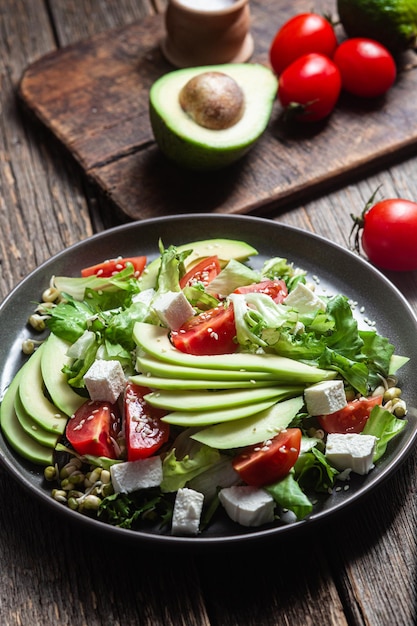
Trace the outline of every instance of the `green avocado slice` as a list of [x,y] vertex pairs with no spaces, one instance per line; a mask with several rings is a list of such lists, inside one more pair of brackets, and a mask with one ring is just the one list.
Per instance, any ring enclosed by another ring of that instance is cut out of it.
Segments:
[[14,377],[7,390],[1,403],[0,412],[0,424],[5,438],[13,449],[24,458],[38,465],[46,466],[53,463],[53,453],[52,449],[41,444],[30,436],[22,427],[17,417],[15,409],[15,399],[18,389],[21,376],[21,369]]
[[296,395],[303,392],[303,387],[283,387],[275,386],[273,387],[264,387],[252,389],[218,390],[183,391],[161,390],[149,393],[144,396],[146,402],[152,406],[166,410],[187,413],[193,413],[201,414],[208,411],[227,411],[232,408],[240,406],[246,406],[272,399],[276,401],[283,396],[290,395]]
[[41,361],[41,367],[42,377],[46,388],[54,404],[64,413],[69,417],[74,414],[77,410],[87,399],[79,395],[70,387],[62,370],[65,364],[71,360],[66,354],[70,344],[52,333],[51,333],[43,346]]
[[37,424],[46,430],[53,433],[62,434],[65,429],[68,417],[62,412],[48,399],[44,393],[44,384],[42,376],[41,365],[42,352],[45,344],[41,344],[23,366],[18,391],[23,406],[25,410]]
[[248,446],[265,441],[277,434],[283,429],[288,427],[294,418],[303,406],[304,402],[303,396],[298,396],[275,404],[261,413],[256,414],[240,420],[213,425],[197,432],[191,438],[211,447],[224,450]]

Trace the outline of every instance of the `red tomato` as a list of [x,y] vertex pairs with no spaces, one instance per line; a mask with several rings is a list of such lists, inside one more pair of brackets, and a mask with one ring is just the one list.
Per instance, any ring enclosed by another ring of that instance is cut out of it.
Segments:
[[177,331],[171,331],[171,340],[174,346],[183,352],[196,355],[209,355],[231,353],[236,351],[237,345],[234,340],[236,333],[234,318],[234,314],[232,306],[225,307],[222,303],[216,307],[193,317],[184,324]]
[[265,280],[258,283],[240,287],[233,292],[239,294],[254,293],[262,293],[268,295],[277,303],[281,303],[285,298],[288,294],[288,290],[285,281],[276,279],[278,280]]
[[347,403],[344,408],[331,414],[317,417],[322,429],[329,433],[361,433],[374,406],[382,404],[382,396],[376,396],[374,397],[356,399]]
[[301,440],[301,430],[297,428],[290,428],[284,430],[268,442],[258,444],[247,448],[238,456],[233,459],[232,463],[234,468],[238,473],[243,481],[249,485],[259,487],[271,484],[285,477],[293,466],[299,456]]
[[150,389],[145,387],[129,383],[126,387],[124,398],[125,435],[128,461],[133,461],[149,457],[153,454],[169,439],[170,426],[161,421],[166,412],[151,406],[147,404],[143,397],[145,394],[150,393]]
[[355,237],[356,250],[359,250],[359,238],[361,232],[361,241],[363,249],[371,262],[382,269],[396,271],[409,271],[417,269],[417,203],[399,198],[382,200],[369,208],[366,207],[361,217],[353,218],[355,222],[352,232],[356,230]]
[[138,257],[134,257],[118,258],[104,261],[104,262],[85,268],[81,270],[81,276],[86,277],[95,275],[99,277],[111,277],[127,267],[128,264],[133,265],[135,276],[139,277],[145,268],[147,257],[145,256]]
[[216,255],[203,259],[189,270],[180,280],[180,286],[183,290],[184,287],[192,285],[197,282],[201,282],[206,286],[216,277],[221,270],[220,262]]
[[397,70],[394,59],[389,51],[379,43],[371,39],[354,38],[343,41],[336,50],[333,59],[341,74],[343,90],[360,97],[373,98],[385,94],[395,82]]
[[298,58],[306,54],[313,52],[320,53],[331,58],[337,46],[337,40],[333,27],[329,21],[320,15],[313,13],[304,13],[295,16],[288,20],[277,32],[272,42],[270,49],[270,61],[273,69],[276,74],[281,74],[285,68]]
[[120,432],[120,426],[121,420],[119,410],[117,406],[105,401],[93,401],[89,400],[84,403],[68,421],[66,429],[66,436],[69,442],[78,453],[82,455],[88,454],[95,456],[103,456],[114,459],[118,457],[114,443]]
[[339,97],[341,89],[341,81],[340,72],[332,60],[322,54],[310,53],[299,58],[286,68],[279,78],[278,98],[288,114],[292,113],[297,121],[308,122],[318,121],[325,118],[333,111]]

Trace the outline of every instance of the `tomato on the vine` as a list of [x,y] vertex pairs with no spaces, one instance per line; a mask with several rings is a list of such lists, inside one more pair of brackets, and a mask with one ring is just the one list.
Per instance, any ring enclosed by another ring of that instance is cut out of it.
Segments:
[[259,487],[273,483],[285,477],[294,465],[298,458],[300,450],[301,440],[301,430],[297,428],[289,428],[282,431],[269,441],[251,446],[245,449],[236,457],[232,460],[233,467],[240,476],[243,481],[249,485]]
[[358,252],[360,240],[363,250],[371,262],[382,269],[396,271],[411,271],[417,269],[417,203],[399,198],[386,199],[373,204],[373,196],[360,217],[352,216],[354,223],[351,234],[355,233],[355,247]]
[[383,397],[380,395],[367,398],[356,399],[348,402],[344,408],[331,414],[319,416],[318,421],[321,427],[328,433],[339,433],[343,434],[350,433],[361,433],[372,410],[377,405],[381,405]]
[[183,352],[196,355],[208,355],[232,353],[236,351],[237,347],[235,340],[236,332],[233,307],[221,304],[216,307],[203,312],[191,318],[181,326],[178,330],[172,331],[170,335],[171,341],[175,347]]
[[313,52],[320,53],[331,58],[337,46],[337,39],[332,24],[324,17],[315,13],[302,13],[291,18],[278,30],[271,44],[269,53],[271,65],[274,71],[277,75],[281,74],[285,68],[298,58],[306,54]]
[[310,53],[299,58],[292,63],[284,70],[279,79],[278,96],[281,103],[287,113],[293,115],[298,121],[311,122],[322,120],[332,112],[338,100],[341,89],[341,81],[340,72],[332,60],[322,54]]
[[346,39],[339,45],[334,54],[333,60],[339,69],[342,80],[342,86],[344,90],[359,97],[372,98],[381,96],[387,92],[395,82],[397,71],[394,59],[390,52],[380,43],[371,39],[359,38]]

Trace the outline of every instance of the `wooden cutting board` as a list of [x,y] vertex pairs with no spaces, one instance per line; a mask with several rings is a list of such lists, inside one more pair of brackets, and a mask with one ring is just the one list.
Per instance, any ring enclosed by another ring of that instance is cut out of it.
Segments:
[[[154,142],[148,115],[148,94],[153,81],[174,68],[161,55],[160,44],[165,32],[163,16],[157,15],[48,54],[29,66],[22,77],[19,89],[20,98],[69,150],[89,177],[107,194],[127,217],[134,220],[185,212],[255,213],[266,207],[276,207],[290,201],[301,201],[313,193],[347,181],[355,174],[391,162],[415,146],[417,139],[417,67],[404,67],[399,73],[397,83],[383,99],[367,103],[343,96],[331,117],[323,123],[290,127],[282,121],[280,105],[276,102],[268,128],[254,149],[242,160],[227,169],[214,173],[193,173],[182,170],[165,159]],[[252,33],[255,41],[255,52],[251,61],[268,64],[268,50],[274,34],[283,22],[296,13],[312,10],[310,1],[297,0],[277,5],[276,0],[251,0]],[[315,4],[315,11],[335,15],[335,2],[319,0]]]

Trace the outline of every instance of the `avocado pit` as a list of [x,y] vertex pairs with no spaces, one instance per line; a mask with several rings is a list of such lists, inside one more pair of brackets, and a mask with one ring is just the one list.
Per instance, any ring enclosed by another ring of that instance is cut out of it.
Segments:
[[243,91],[235,80],[226,74],[216,71],[208,71],[195,76],[186,83],[179,93],[179,101],[184,112],[192,118],[194,122],[200,126],[213,130],[224,130],[233,126],[240,120],[244,113],[245,105]]

